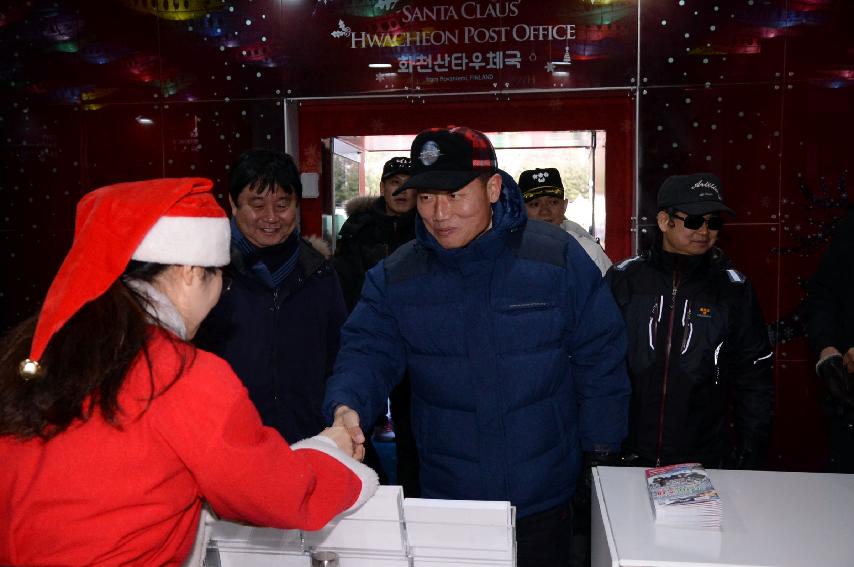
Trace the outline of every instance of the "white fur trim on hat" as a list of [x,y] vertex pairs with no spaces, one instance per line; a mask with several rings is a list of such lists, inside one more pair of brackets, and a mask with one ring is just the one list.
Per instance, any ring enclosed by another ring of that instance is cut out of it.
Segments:
[[230,260],[230,245],[231,233],[229,221],[226,217],[180,217],[164,216],[159,219],[149,231],[132,256],[133,260],[171,265],[185,265],[207,267],[227,266]]
[[362,486],[359,496],[352,506],[341,513],[346,514],[356,510],[370,498],[376,491],[379,484],[377,473],[371,468],[354,459],[341,451],[332,439],[319,435],[291,444],[291,450],[316,450],[324,453],[336,459],[352,471],[360,479]]

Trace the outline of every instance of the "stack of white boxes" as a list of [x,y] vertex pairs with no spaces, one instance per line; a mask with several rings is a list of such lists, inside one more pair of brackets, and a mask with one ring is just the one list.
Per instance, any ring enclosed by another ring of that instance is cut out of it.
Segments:
[[510,567],[515,566],[515,509],[509,502],[489,501],[462,501],[419,499],[406,499],[403,506],[408,548],[415,567],[447,567],[460,564],[481,566]]
[[310,567],[310,553],[316,550],[334,551],[339,555],[341,567],[449,567],[453,565],[469,565],[473,567],[515,567],[515,509],[507,502],[403,499],[401,487],[381,486],[373,497],[358,510],[315,532],[252,527],[219,520],[210,526],[205,563],[206,567]]

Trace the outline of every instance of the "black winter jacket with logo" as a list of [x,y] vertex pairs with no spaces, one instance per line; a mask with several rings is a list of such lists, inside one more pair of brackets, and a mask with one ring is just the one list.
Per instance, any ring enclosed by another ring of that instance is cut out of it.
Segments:
[[[623,451],[639,455],[639,464],[665,464],[698,461],[709,467],[740,466],[752,468],[761,463],[771,427],[774,389],[772,371],[772,352],[763,318],[752,286],[741,273],[735,270],[721,250],[715,248],[700,257],[666,253],[659,245],[649,253],[617,264],[605,275],[628,326],[628,365],[632,386],[629,435]],[[732,453],[726,422],[730,402],[737,435],[737,454],[746,459],[737,464],[728,460]]]

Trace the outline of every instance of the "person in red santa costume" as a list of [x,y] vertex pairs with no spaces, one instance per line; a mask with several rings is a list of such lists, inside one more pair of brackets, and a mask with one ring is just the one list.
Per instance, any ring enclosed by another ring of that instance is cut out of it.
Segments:
[[50,288],[38,317],[20,324],[0,344],[0,564],[47,565],[174,565],[183,563],[193,550],[204,501],[222,518],[278,528],[320,529],[337,515],[361,505],[377,488],[376,474],[353,458],[363,454],[343,428],[323,430],[319,435],[289,446],[274,429],[263,426],[246,390],[225,361],[188,343],[219,296],[222,285],[221,267],[229,262],[230,223],[212,195],[209,179],[156,179],[113,185],[88,193],[78,205],[74,241]]

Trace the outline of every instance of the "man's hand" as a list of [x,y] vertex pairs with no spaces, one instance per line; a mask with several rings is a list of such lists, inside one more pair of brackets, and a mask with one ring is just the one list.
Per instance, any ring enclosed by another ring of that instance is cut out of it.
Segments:
[[841,356],[841,354],[835,347],[829,346],[822,349],[819,356],[819,364],[827,358],[833,356]]
[[851,347],[843,356],[843,363],[845,367],[848,374],[854,374],[854,347]]
[[854,377],[851,372],[854,368],[852,348],[843,356],[834,347],[827,347],[820,352],[822,356],[816,367],[816,372],[825,383],[832,397],[849,408],[854,408]]
[[848,374],[854,374],[854,347],[849,348],[844,354],[844,355],[834,347],[831,346],[823,348],[819,356],[819,364],[825,361],[825,359],[835,356],[842,356],[842,364]]
[[350,456],[355,458],[356,450],[357,447],[353,441],[347,429],[342,426],[335,426],[331,427],[328,427],[318,434],[334,441],[340,450]]
[[575,492],[572,499],[573,517],[574,530],[579,534],[590,534],[590,527],[591,503],[593,482],[592,477],[592,468],[598,466],[620,466],[620,454],[603,451],[593,451],[582,453],[582,468],[577,483]]
[[360,419],[358,413],[354,410],[345,405],[340,405],[335,409],[333,427],[344,427],[349,434],[354,447],[352,456],[361,462],[364,458],[365,452],[364,446],[365,438],[360,426]]

